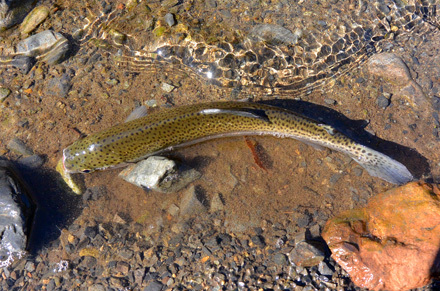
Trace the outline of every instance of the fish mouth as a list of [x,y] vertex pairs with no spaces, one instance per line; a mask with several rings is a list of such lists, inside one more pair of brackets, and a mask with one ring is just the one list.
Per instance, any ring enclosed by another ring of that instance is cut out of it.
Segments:
[[66,159],[67,154],[68,155],[67,151],[68,153],[68,149],[67,148],[63,150],[62,164],[63,170],[66,173],[70,173],[72,172],[68,169],[67,168],[65,163]]

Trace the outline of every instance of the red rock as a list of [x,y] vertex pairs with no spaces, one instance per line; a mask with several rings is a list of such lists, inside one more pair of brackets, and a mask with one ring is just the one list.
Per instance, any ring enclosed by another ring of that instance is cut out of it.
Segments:
[[349,273],[351,278],[356,285],[374,290],[406,290],[421,287],[429,283],[432,277],[439,274],[440,261],[438,255],[440,248],[440,192],[439,185],[413,182],[373,197],[365,208],[347,211],[328,221],[323,231],[322,235],[332,251],[332,257]]

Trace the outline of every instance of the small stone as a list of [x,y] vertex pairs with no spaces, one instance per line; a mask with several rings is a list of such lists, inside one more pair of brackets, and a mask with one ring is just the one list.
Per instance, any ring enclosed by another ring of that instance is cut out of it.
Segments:
[[338,102],[336,100],[328,98],[325,98],[324,100],[325,104],[330,105],[334,105]]
[[388,99],[383,95],[379,95],[376,100],[376,104],[379,105],[377,106],[384,109],[390,105],[390,100]]
[[318,271],[321,275],[328,276],[332,276],[334,272],[328,265],[328,264],[323,261],[319,263],[318,267]]
[[35,58],[31,57],[23,56],[16,56],[11,60],[10,65],[12,66],[19,69],[23,74],[27,74],[33,66],[35,62]]
[[145,287],[143,291],[162,291],[164,287],[165,286],[161,283],[157,281],[153,281],[155,282],[151,282],[148,286]]
[[2,101],[10,95],[11,91],[10,89],[6,88],[0,88],[0,102]]
[[278,254],[275,254],[274,259],[273,259],[275,264],[282,266],[288,265],[287,264],[287,259],[285,255],[280,253],[276,253]]
[[31,32],[48,17],[49,13],[49,9],[45,6],[37,6],[27,15],[20,26],[19,31],[23,34],[27,34]]
[[22,141],[19,139],[15,137],[7,144],[7,147],[8,149],[17,153],[21,155],[28,156],[29,156],[33,155],[33,151]]
[[171,27],[175,25],[176,23],[174,15],[170,13],[167,13],[164,17],[165,22]]
[[199,213],[207,211],[206,210],[206,208],[204,204],[205,200],[204,194],[199,191],[197,191],[195,187],[192,185],[189,189],[184,192],[180,205],[180,211],[181,215],[190,215]]
[[254,39],[256,41],[262,41],[267,42],[274,45],[280,44],[293,45],[297,43],[299,38],[302,36],[302,31],[297,31],[293,33],[289,30],[279,25],[273,24],[260,24],[255,26],[251,31],[250,34]]
[[49,80],[46,91],[47,91],[47,94],[57,97],[67,97],[68,92],[71,88],[71,78],[69,74],[65,73],[60,78],[56,77]]
[[97,228],[95,227],[87,226],[84,231],[84,236],[85,234],[88,238],[93,239],[97,234]]
[[167,212],[172,216],[177,216],[180,210],[180,209],[177,205],[173,204],[172,204],[168,207]]
[[252,237],[251,240],[253,244],[261,248],[264,248],[266,245],[265,241],[263,236],[259,235],[256,235]]
[[175,162],[164,157],[158,156],[152,156],[144,160],[123,170],[119,175],[121,177],[125,180],[140,187],[151,189],[163,193],[173,193],[182,189],[195,180],[199,178],[202,175],[197,171],[184,165],[179,165]]
[[293,250],[289,254],[289,260],[297,266],[306,267],[310,267],[318,265],[322,261],[324,260],[325,256],[323,252],[319,249],[313,245],[305,241],[304,241],[297,244]]
[[222,198],[220,193],[216,193],[211,200],[210,207],[210,212],[223,211],[224,209],[224,202]]
[[162,90],[168,93],[169,93],[174,90],[175,87],[173,85],[163,82],[161,86]]

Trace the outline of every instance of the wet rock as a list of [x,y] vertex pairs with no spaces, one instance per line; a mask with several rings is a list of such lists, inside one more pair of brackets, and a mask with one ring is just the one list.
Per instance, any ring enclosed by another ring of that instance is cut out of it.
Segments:
[[169,13],[167,13],[164,17],[165,22],[170,26],[170,27],[175,25],[176,23],[175,19],[173,14]]
[[33,168],[37,168],[41,167],[44,163],[45,162],[44,158],[38,155],[31,155],[31,156],[20,158],[18,161],[20,167]]
[[144,291],[159,291],[163,290],[165,286],[161,283],[157,281],[153,281],[155,282],[152,282],[147,286],[142,290]]
[[169,93],[174,90],[175,87],[173,85],[166,83],[162,83],[161,87],[163,91],[167,92],[168,93]]
[[6,88],[0,88],[0,102],[2,101],[10,95],[11,91],[10,89]]
[[45,6],[38,6],[33,9],[25,18],[20,26],[19,31],[23,34],[27,34],[31,32],[48,17],[49,13],[49,9]]
[[427,284],[435,274],[438,274],[440,262],[438,257],[440,230],[438,226],[440,222],[440,189],[437,185],[413,182],[373,197],[366,207],[345,212],[327,222],[322,235],[332,251],[332,256],[349,274],[354,283],[361,287],[376,290],[382,289],[391,290],[404,290],[421,287]]
[[47,87],[47,94],[58,97],[66,97],[68,93],[71,88],[71,78],[69,74],[65,73],[60,77],[56,77],[49,80]]
[[44,31],[29,37],[19,42],[16,48],[16,54],[31,57],[36,57],[49,64],[55,64],[61,62],[66,56],[69,49],[69,44],[67,39],[61,34],[50,30]]
[[222,198],[220,193],[216,193],[211,200],[210,207],[210,212],[213,212],[220,211],[224,210],[224,202]]
[[376,100],[376,102],[377,106],[384,109],[390,105],[390,100],[383,95],[381,93],[381,96],[380,94]]
[[35,63],[35,58],[31,57],[23,56],[15,56],[10,62],[9,64],[14,67],[20,70],[23,74],[27,74],[33,66]]
[[369,59],[368,66],[370,73],[383,78],[398,87],[400,90],[399,94],[406,99],[413,108],[422,108],[421,113],[426,112],[426,109],[431,106],[421,87],[412,78],[408,68],[401,58],[391,53],[384,53],[375,55]]
[[180,205],[180,214],[183,215],[190,215],[199,213],[204,212],[207,210],[204,204],[206,199],[205,199],[204,195],[201,191],[197,191],[197,189],[193,186],[192,185],[189,189],[184,192]]
[[29,156],[33,155],[33,151],[22,141],[19,139],[15,137],[12,140],[11,139],[7,145],[7,147],[8,149],[17,153],[21,155],[28,156]]
[[25,252],[27,241],[27,237],[30,232],[30,228],[36,206],[34,203],[26,186],[10,162],[0,158],[0,267],[5,267],[10,265],[16,258],[20,258]]
[[289,254],[289,260],[297,266],[304,267],[310,267],[315,266],[324,260],[325,254],[319,249],[313,245],[305,241],[297,243],[296,245]]
[[20,23],[32,7],[32,2],[34,1],[28,0],[2,0],[0,3],[0,31],[6,30],[16,24]]
[[199,178],[202,175],[197,171],[184,165],[179,165],[175,162],[164,157],[156,156],[151,156],[149,158],[127,168],[118,175],[125,180],[140,187],[142,187],[165,193],[173,193],[178,191],[186,186],[190,183]]
[[298,30],[293,33],[289,30],[281,26],[272,24],[259,24],[252,29],[250,33],[251,38],[257,41],[264,41],[275,45],[280,44],[293,45],[297,43],[299,38],[302,36],[302,31]]

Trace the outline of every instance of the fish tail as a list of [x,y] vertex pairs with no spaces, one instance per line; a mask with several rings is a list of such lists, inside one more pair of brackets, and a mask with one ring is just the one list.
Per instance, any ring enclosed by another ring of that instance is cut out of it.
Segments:
[[354,160],[364,168],[366,169],[368,173],[372,176],[378,177],[388,182],[399,185],[407,183],[415,179],[414,178],[407,168],[399,162],[383,154],[365,146],[361,146],[360,153],[359,155],[350,155]]

